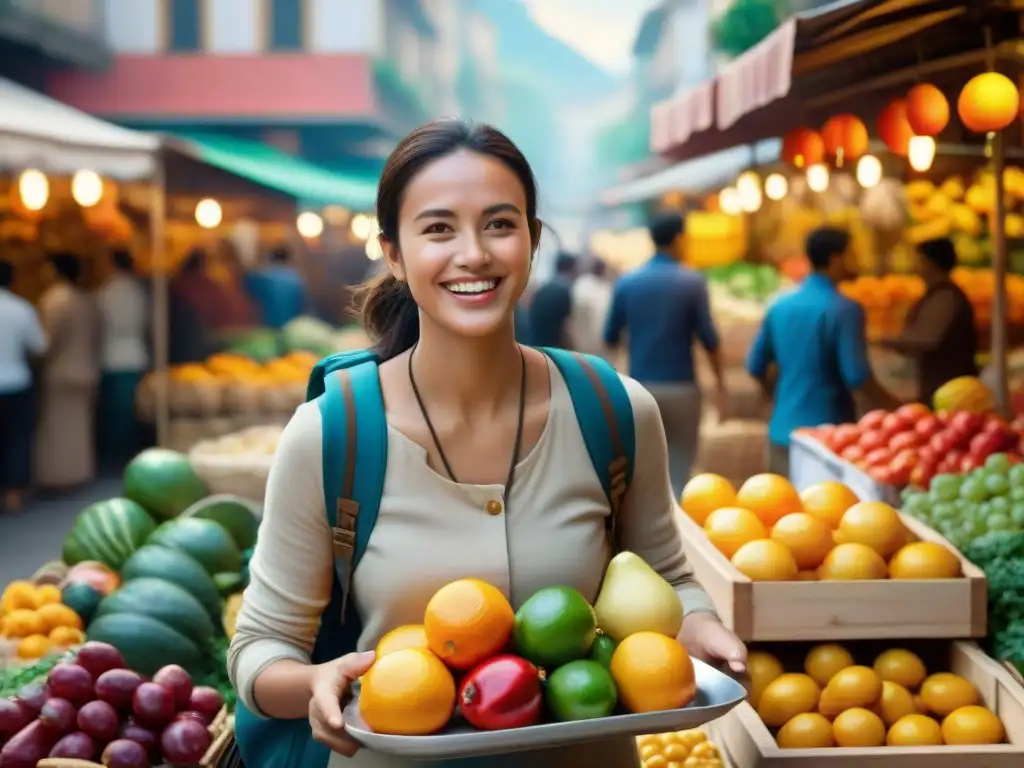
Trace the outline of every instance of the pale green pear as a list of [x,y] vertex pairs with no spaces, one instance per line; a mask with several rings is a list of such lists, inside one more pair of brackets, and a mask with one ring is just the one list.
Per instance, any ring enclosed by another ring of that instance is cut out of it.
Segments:
[[683,621],[683,608],[680,600],[672,586],[635,553],[624,551],[614,557],[609,563],[601,590],[594,607],[601,630],[618,642],[630,635],[643,631],[656,632],[673,638],[678,635]]

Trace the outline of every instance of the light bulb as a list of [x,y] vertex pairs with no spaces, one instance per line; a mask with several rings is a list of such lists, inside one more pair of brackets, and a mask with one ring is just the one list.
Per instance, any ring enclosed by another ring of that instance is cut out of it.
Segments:
[[40,211],[45,207],[49,197],[49,183],[47,177],[41,171],[33,169],[27,169],[18,178],[18,192],[24,206],[28,211]]
[[742,212],[742,202],[738,190],[734,187],[727,187],[720,192],[719,199],[719,206],[722,212],[728,215],[737,215]]
[[365,240],[369,239],[372,232],[372,224],[371,217],[362,213],[358,213],[352,217],[350,226],[353,236],[360,240]]
[[103,182],[99,175],[91,170],[84,169],[76,172],[72,178],[71,190],[73,199],[83,208],[95,206],[103,196]]
[[761,180],[758,174],[753,171],[747,171],[739,176],[736,182],[735,186],[741,195],[752,198],[761,191]]
[[220,225],[223,216],[220,204],[215,200],[211,198],[206,198],[199,201],[196,206],[195,213],[195,220],[200,227],[207,229],[213,229]]
[[864,188],[871,188],[879,184],[882,178],[883,172],[881,161],[877,157],[870,155],[865,155],[858,161],[856,169],[856,178],[858,183]]
[[763,195],[760,187],[748,187],[742,189],[738,189],[741,207],[744,212],[749,213],[755,213],[760,209],[763,202]]
[[810,190],[817,193],[825,192],[828,189],[830,178],[829,168],[825,164],[819,163],[811,165],[807,168],[806,175],[807,184]]
[[923,172],[930,169],[934,161],[937,149],[935,140],[931,137],[925,136],[915,136],[910,139],[908,150],[908,160],[912,169],[919,172]]
[[787,195],[789,186],[787,178],[783,175],[778,173],[774,173],[765,178],[764,189],[765,196],[774,201],[778,201],[783,199]]
[[324,221],[319,215],[313,212],[308,211],[298,214],[296,224],[297,230],[302,237],[308,239],[314,239],[318,237],[323,233],[324,227]]
[[365,248],[365,252],[368,259],[372,261],[375,261],[383,258],[383,251],[380,245],[378,238],[370,238],[366,241]]

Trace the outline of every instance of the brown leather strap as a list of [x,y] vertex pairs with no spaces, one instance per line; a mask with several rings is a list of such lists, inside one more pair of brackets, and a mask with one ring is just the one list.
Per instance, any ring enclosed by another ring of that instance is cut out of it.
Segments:
[[344,402],[346,439],[345,452],[345,464],[340,496],[337,501],[335,525],[332,530],[333,544],[335,557],[350,562],[355,552],[355,529],[358,512],[358,503],[353,500],[353,495],[357,447],[357,418],[354,393],[348,371],[343,369],[337,372],[338,380]]
[[586,357],[578,353],[573,353],[592,385],[603,410],[608,428],[614,457],[608,468],[609,476],[609,490],[611,511],[608,521],[608,529],[613,551],[618,552],[617,527],[618,517],[627,488],[627,476],[628,460],[623,449],[619,428],[611,398],[600,376]]

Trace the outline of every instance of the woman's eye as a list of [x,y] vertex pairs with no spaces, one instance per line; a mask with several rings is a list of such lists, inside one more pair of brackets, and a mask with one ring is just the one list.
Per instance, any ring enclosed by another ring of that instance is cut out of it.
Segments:
[[503,230],[515,228],[515,224],[510,220],[506,219],[497,219],[487,223],[486,229],[494,229]]
[[424,234],[443,234],[451,231],[451,227],[447,223],[441,222],[436,222],[427,226],[424,231]]

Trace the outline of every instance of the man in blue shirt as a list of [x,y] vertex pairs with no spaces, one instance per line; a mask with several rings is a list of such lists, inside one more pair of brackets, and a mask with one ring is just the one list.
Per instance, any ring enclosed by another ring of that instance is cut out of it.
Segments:
[[839,293],[836,285],[847,276],[846,256],[850,243],[849,233],[839,229],[824,227],[812,231],[806,241],[805,250],[813,271],[796,290],[779,298],[767,311],[764,321],[748,355],[747,370],[761,385],[767,397],[775,401],[769,426],[768,471],[785,476],[789,476],[789,445],[791,433],[798,428],[853,421],[856,417],[854,394],[862,394],[879,405],[893,406],[899,403],[875,381],[868,360],[863,309],[853,301]]
[[576,259],[570,254],[564,252],[557,254],[554,276],[537,290],[530,301],[526,325],[531,343],[536,346],[563,348],[570,348],[567,332],[568,321],[572,308],[572,285],[576,269]]
[[668,442],[670,473],[674,490],[678,496],[688,480],[699,446],[701,411],[701,392],[696,381],[693,354],[693,343],[698,340],[708,353],[716,382],[714,397],[720,419],[727,417],[728,397],[723,378],[718,334],[711,316],[707,282],[700,273],[682,265],[674,255],[685,230],[685,219],[675,211],[655,214],[648,227],[657,253],[645,264],[620,278],[614,287],[604,334],[604,342],[611,347],[619,345],[624,331],[628,332],[630,374],[650,391],[658,403]]
[[301,315],[306,311],[307,299],[305,282],[302,276],[290,263],[290,254],[286,248],[278,248],[271,253],[268,266],[247,276],[246,286],[250,294],[259,306],[262,324],[279,330],[291,320]]

